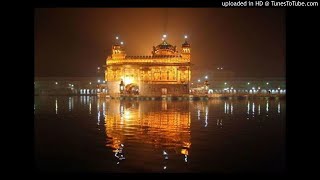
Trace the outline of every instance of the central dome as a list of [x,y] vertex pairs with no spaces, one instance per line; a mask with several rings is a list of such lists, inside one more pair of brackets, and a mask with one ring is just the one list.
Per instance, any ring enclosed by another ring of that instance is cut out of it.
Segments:
[[175,55],[177,53],[176,48],[176,46],[173,46],[165,41],[164,39],[161,44],[160,44],[155,47],[153,47],[153,55]]
[[162,43],[157,46],[156,45],[156,49],[172,49],[172,51],[174,47],[170,44],[168,43],[164,40]]

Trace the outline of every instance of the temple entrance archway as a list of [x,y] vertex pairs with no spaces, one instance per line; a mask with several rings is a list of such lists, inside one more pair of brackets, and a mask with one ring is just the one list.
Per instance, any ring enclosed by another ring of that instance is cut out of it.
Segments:
[[132,83],[130,84],[129,84],[125,86],[125,90],[127,94],[136,95],[140,94],[139,93],[139,88],[137,84]]

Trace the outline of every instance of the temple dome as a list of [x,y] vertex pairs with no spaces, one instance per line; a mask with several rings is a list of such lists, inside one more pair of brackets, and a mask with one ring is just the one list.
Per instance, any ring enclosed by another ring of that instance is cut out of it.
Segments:
[[170,44],[168,43],[164,40],[162,43],[157,46],[156,45],[156,49],[173,49],[174,47]]
[[160,44],[155,47],[153,47],[153,54],[156,55],[175,55],[177,53],[176,48],[176,46],[173,46],[165,41],[164,39],[161,44]]

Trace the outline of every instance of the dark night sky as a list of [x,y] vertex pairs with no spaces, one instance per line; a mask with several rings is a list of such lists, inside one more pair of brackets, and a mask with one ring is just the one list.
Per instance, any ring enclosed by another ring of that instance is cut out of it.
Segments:
[[192,47],[192,56],[191,60],[195,69],[208,70],[221,66],[227,69],[234,71],[237,76],[258,77],[285,77],[285,16],[284,9],[267,9],[203,8],[95,8],[55,8],[51,9],[35,9],[35,18],[34,34],[35,42],[35,76],[94,76],[97,67],[105,63],[105,59],[111,52],[111,47],[115,40],[115,36],[119,35],[120,39],[124,41],[127,55],[151,55],[152,47],[161,43],[162,34],[166,32],[168,36],[167,41],[171,44],[180,47],[183,42],[183,35],[187,34]]

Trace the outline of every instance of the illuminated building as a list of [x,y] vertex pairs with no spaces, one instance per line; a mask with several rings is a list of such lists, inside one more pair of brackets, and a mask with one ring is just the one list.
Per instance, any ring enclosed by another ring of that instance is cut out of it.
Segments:
[[152,55],[146,56],[127,56],[124,49],[123,43],[112,45],[112,55],[107,58],[106,63],[105,79],[108,85],[108,92],[111,96],[115,95],[124,94],[155,96],[160,95],[180,95],[189,93],[189,85],[191,77],[190,62],[190,45],[186,40],[181,47],[181,53],[178,52],[176,46],[171,46],[164,38],[162,43],[155,47],[153,46]]

